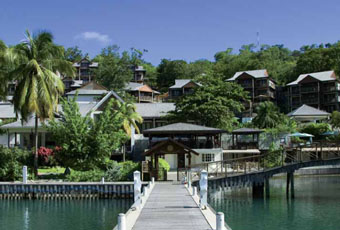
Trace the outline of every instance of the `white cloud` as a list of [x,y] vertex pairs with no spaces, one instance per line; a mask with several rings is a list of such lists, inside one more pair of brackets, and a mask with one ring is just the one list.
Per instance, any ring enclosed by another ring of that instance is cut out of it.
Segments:
[[108,35],[99,33],[97,32],[90,31],[88,32],[84,32],[75,36],[75,39],[90,40],[95,40],[102,43],[107,43],[111,41],[111,40]]

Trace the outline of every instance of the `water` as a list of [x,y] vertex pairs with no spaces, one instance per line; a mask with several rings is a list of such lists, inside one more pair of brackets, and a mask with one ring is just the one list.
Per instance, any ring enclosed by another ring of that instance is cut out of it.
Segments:
[[270,182],[270,200],[252,199],[250,189],[243,189],[235,192],[219,192],[211,193],[209,202],[215,210],[224,212],[227,223],[234,230],[251,230],[255,229],[268,230],[321,230],[333,230],[340,229],[340,176],[311,176],[307,177],[295,177],[295,200],[287,199],[285,191],[286,178],[272,179]]
[[0,230],[49,230],[47,229],[59,230],[112,230],[117,223],[117,217],[119,213],[127,211],[132,204],[132,200],[124,200],[105,199],[101,200],[0,200]]

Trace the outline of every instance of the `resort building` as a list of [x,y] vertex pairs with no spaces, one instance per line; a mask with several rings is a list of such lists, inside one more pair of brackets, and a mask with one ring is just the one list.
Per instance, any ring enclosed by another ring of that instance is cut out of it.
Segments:
[[318,109],[326,111],[330,113],[336,110],[339,111],[340,109],[340,86],[339,81],[336,76],[334,71],[326,71],[322,72],[304,74],[300,75],[296,80],[288,84],[287,83],[288,92],[288,96],[289,110],[292,111],[296,109],[304,104],[311,106]]
[[254,108],[261,102],[266,101],[271,101],[275,102],[276,94],[276,86],[274,81],[269,75],[266,69],[256,70],[236,72],[232,78],[228,79],[229,81],[237,83],[243,87],[245,91],[249,92],[250,101],[244,101],[245,110],[242,116],[247,117],[253,117]]
[[296,121],[303,122],[316,122],[327,119],[329,118],[331,114],[327,112],[323,111],[307,105],[303,104],[303,105],[291,112],[287,114],[287,116],[296,120]]
[[156,96],[160,94],[159,92],[154,90],[146,84],[134,82],[129,82],[125,88],[125,91],[129,93],[131,95],[135,97],[137,102],[140,103],[150,103],[158,101],[158,99]]
[[86,103],[99,101],[101,98],[109,92],[106,88],[98,84],[94,81],[93,81],[86,84],[80,88],[76,90],[71,91],[67,93],[66,92],[66,97],[70,99],[71,98],[75,97],[76,93],[77,95],[77,102],[82,102]]
[[85,58],[81,60],[81,61],[73,63],[73,67],[77,68],[76,69],[76,77],[73,79],[67,76],[63,78],[63,81],[65,85],[65,92],[70,92],[68,91],[74,90],[81,87],[82,86],[95,79],[95,77],[94,70],[98,68],[98,63],[96,62],[92,62],[87,58]]
[[143,135],[148,138],[148,142],[147,149],[144,155],[149,160],[153,159],[157,162],[160,157],[166,160],[172,169],[179,170],[193,165],[215,161],[219,161],[223,160],[223,153],[222,149],[221,136],[225,131],[220,129],[213,128],[191,124],[185,123],[176,123],[155,128],[144,130]]
[[145,79],[146,71],[143,66],[134,66],[133,69],[134,74],[133,81],[134,82],[143,84]]
[[199,87],[202,85],[199,83],[197,83],[190,79],[176,79],[175,82],[175,84],[170,87],[169,88],[168,95],[168,99],[174,100],[184,95],[192,94],[195,87]]

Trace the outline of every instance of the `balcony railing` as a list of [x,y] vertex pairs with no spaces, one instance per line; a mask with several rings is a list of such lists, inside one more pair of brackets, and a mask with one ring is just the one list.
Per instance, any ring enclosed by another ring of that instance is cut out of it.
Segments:
[[319,100],[318,102],[318,98],[303,98],[302,100],[302,104],[318,104]]
[[153,101],[153,97],[151,96],[142,96],[142,94],[139,98],[140,101]]
[[316,87],[302,87],[301,89],[301,93],[305,93],[318,92],[318,88]]

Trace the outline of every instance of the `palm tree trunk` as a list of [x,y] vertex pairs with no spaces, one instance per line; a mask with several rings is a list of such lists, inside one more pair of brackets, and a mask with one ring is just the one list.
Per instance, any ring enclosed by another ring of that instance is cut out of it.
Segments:
[[35,139],[34,158],[34,172],[35,176],[38,176],[38,117],[36,114],[35,119],[35,136],[34,141]]

